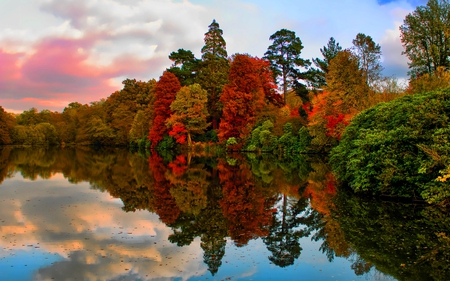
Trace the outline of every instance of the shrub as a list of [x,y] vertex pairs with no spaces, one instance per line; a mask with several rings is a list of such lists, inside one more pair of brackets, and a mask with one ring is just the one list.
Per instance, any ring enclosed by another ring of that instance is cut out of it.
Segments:
[[443,170],[449,166],[448,158],[450,147],[448,140],[450,115],[450,89],[445,90],[403,97],[393,101],[379,104],[357,115],[346,129],[338,146],[331,151],[330,161],[338,179],[347,182],[353,191],[379,195],[391,195],[410,198],[421,198],[430,203],[438,203],[450,200],[449,182],[437,180],[439,176],[443,176]]

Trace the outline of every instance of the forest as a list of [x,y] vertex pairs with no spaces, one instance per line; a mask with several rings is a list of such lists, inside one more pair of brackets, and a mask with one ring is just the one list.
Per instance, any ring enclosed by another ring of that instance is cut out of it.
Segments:
[[0,105],[0,145],[24,145],[65,146],[73,145],[108,146],[123,146],[143,150],[207,150],[263,152],[289,156],[305,153],[321,153],[330,156],[337,178],[346,183],[355,192],[420,199],[436,204],[449,204],[450,190],[446,181],[450,176],[448,134],[450,109],[449,105],[450,67],[450,3],[446,0],[429,0],[425,6],[420,6],[406,16],[400,28],[403,53],[409,60],[409,84],[404,86],[394,77],[382,77],[382,48],[368,35],[361,33],[356,35],[351,48],[345,49],[332,37],[320,50],[322,57],[309,59],[301,57],[303,43],[293,30],[281,29],[270,36],[271,44],[261,59],[245,53],[228,55],[222,29],[214,19],[205,34],[201,58],[196,58],[191,50],[179,49],[168,56],[173,63],[157,80],[139,81],[127,79],[122,82],[123,88],[104,99],[86,104],[75,102],[68,104],[61,113],[32,108],[17,115],[7,113]]

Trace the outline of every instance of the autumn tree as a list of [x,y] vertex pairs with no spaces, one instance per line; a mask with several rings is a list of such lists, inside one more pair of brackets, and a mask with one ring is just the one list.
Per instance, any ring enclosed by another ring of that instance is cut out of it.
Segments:
[[321,88],[327,85],[326,82],[326,74],[328,73],[328,69],[330,62],[338,53],[338,52],[342,51],[342,47],[338,44],[332,36],[328,41],[327,45],[320,49],[323,59],[319,58],[315,58],[312,60],[316,68],[313,68],[310,70],[311,74],[311,81],[312,85],[316,88]]
[[180,126],[181,124],[185,129],[187,134],[188,146],[190,147],[192,143],[191,135],[204,133],[209,124],[207,121],[208,114],[206,106],[207,102],[207,92],[201,88],[200,84],[195,84],[190,86],[186,86],[180,89],[177,93],[175,99],[170,106],[170,108],[173,113],[166,121],[166,125],[170,128],[176,125]]
[[186,86],[194,84],[196,82],[196,78],[198,74],[199,69],[201,60],[195,58],[194,54],[190,50],[178,49],[178,51],[170,53],[169,58],[173,63],[171,67],[167,70],[177,76],[182,86]]
[[358,33],[355,39],[352,41],[353,45],[352,50],[354,55],[358,58],[359,62],[359,66],[368,85],[373,85],[373,83],[381,78],[381,71],[384,69],[381,65],[381,46],[375,43],[371,37],[366,35],[362,33]]
[[197,82],[208,92],[208,105],[209,113],[212,119],[213,130],[218,128],[218,122],[221,116],[221,108],[219,101],[223,86],[227,83],[227,78],[229,65],[226,48],[226,42],[222,36],[223,32],[218,23],[214,20],[209,26],[208,30],[205,34],[204,40],[205,44],[201,50],[202,56],[202,60]]
[[310,66],[310,61],[302,58],[300,56],[303,46],[300,38],[295,35],[296,32],[285,29],[281,29],[270,36],[269,40],[273,41],[264,55],[264,58],[270,61],[273,74],[276,79],[280,79],[284,97],[284,101],[286,104],[286,97],[289,90],[292,89],[299,93],[302,97],[307,94],[306,86],[300,82],[302,79],[306,78],[306,72],[301,72],[301,68],[306,68]]
[[[129,134],[134,122],[135,116],[139,110],[143,111],[145,117],[148,121],[150,117],[150,110],[149,105],[154,99],[154,88],[157,81],[151,80],[147,82],[143,81],[137,81],[134,79],[126,79],[121,83],[125,86],[119,91],[117,91],[110,95],[106,100],[105,108],[107,125],[111,127],[115,136],[116,144],[126,144],[130,141]],[[149,127],[148,122],[144,128],[148,131]]]
[[409,73],[411,77],[417,77],[423,74],[427,73],[431,75],[441,66],[447,69],[450,67],[450,4],[448,0],[429,0],[426,6],[419,6],[411,13],[406,16],[403,23],[400,27],[400,36],[404,49],[403,53],[410,59],[409,66],[410,70]]
[[330,61],[329,70],[326,76],[327,86],[324,92],[317,95],[312,102],[313,109],[309,113],[308,119],[309,123],[308,131],[313,138],[312,145],[322,149],[326,149],[336,144],[336,140],[339,140],[342,133],[345,127],[353,116],[369,106],[370,89],[367,84],[363,73],[359,66],[358,58],[347,49],[338,53],[336,57]]
[[0,106],[0,145],[10,144],[11,142],[10,132],[14,126],[15,121],[13,116],[9,114]]
[[450,73],[443,68],[445,67],[438,67],[438,69],[432,73],[426,73],[420,76],[421,77],[414,78],[409,81],[409,85],[406,92],[413,94],[418,93],[423,93],[446,88],[450,87]]
[[231,137],[242,139],[249,135],[256,120],[255,118],[265,104],[265,95],[264,86],[267,82],[261,74],[263,64],[260,59],[251,57],[247,55],[238,54],[234,56],[230,66],[230,70],[228,79],[229,81],[224,87],[220,100],[223,105],[223,117],[220,124],[218,136],[221,141],[225,141]]
[[165,123],[172,113],[170,107],[171,103],[175,100],[176,94],[180,89],[181,87],[180,83],[177,77],[171,72],[165,71],[156,84],[155,89],[155,97],[156,99],[154,103],[154,116],[151,129],[150,127],[149,137],[148,137],[151,142],[151,147],[155,148],[162,139],[167,132],[167,128]]

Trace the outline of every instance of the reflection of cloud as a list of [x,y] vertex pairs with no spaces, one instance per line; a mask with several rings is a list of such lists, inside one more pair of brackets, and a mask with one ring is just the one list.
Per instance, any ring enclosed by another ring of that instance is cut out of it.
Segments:
[[39,270],[35,275],[35,280],[48,280],[52,277],[56,280],[112,280],[123,277],[127,280],[158,278],[181,278],[186,280],[195,275],[203,275],[207,269],[201,262],[202,254],[198,239],[191,246],[180,249],[166,240],[171,233],[170,229],[160,222],[156,215],[145,211],[132,213],[123,212],[117,200],[112,200],[108,193],[102,193],[90,189],[88,184],[69,185],[65,179],[59,180],[60,176],[56,175],[52,181],[39,180],[31,182],[22,182],[18,185],[17,179],[13,181],[5,180],[0,191],[0,197],[4,200],[0,206],[0,247],[8,250],[0,252],[0,256],[7,258],[14,251],[27,251],[32,256],[37,251],[60,255],[64,259]]

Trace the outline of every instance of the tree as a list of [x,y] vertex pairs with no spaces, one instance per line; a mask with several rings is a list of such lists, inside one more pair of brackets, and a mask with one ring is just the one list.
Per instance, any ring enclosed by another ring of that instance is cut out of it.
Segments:
[[10,133],[14,126],[15,121],[13,116],[9,115],[0,105],[0,145],[10,144],[11,140]]
[[280,78],[282,85],[285,104],[288,90],[292,88],[298,91],[306,89],[305,85],[298,82],[300,80],[306,77],[306,73],[300,72],[300,67],[307,68],[310,64],[310,62],[300,57],[301,51],[303,47],[301,40],[295,35],[295,32],[286,29],[282,29],[271,35],[269,39],[274,42],[268,48],[264,56],[265,59],[269,60],[275,79]]
[[362,33],[358,33],[356,37],[352,42],[354,46],[353,46],[352,50],[354,55],[359,58],[359,66],[362,71],[365,80],[368,85],[372,85],[376,81],[381,78],[381,72],[383,69],[380,62],[381,58],[381,49],[380,45],[375,43],[371,37],[366,35]]
[[326,77],[325,77],[328,72],[328,67],[331,61],[338,53],[338,52],[342,51],[342,47],[338,44],[332,36],[328,41],[327,45],[320,49],[323,59],[317,58],[313,59],[313,63],[317,68],[311,69],[311,75],[312,83],[315,88],[321,88],[326,85]]
[[186,86],[177,92],[175,99],[170,106],[170,108],[173,113],[166,121],[166,125],[170,128],[178,124],[182,124],[186,131],[188,140],[188,146],[190,147],[192,142],[191,137],[192,134],[202,134],[210,124],[207,121],[208,114],[206,106],[207,100],[207,92],[201,88],[200,84],[195,84],[190,86]]
[[158,143],[162,140],[167,131],[165,123],[172,113],[170,109],[170,105],[175,99],[176,93],[180,90],[181,86],[179,81],[177,77],[171,72],[165,71],[156,84],[155,89],[155,97],[156,99],[154,103],[154,118],[149,133],[149,137],[148,137],[151,142],[151,147],[155,148]]
[[401,39],[404,49],[403,53],[410,59],[409,66],[410,70],[409,73],[412,78],[420,76],[425,73],[432,74],[441,66],[447,69],[450,67],[450,4],[448,0],[429,0],[426,6],[419,6],[411,13],[406,16],[403,23],[400,27]]
[[327,86],[325,91],[317,95],[312,101],[313,109],[309,113],[308,119],[309,123],[308,130],[313,139],[311,144],[320,148],[324,148],[335,145],[351,118],[357,113],[368,107],[369,103],[370,90],[364,78],[362,71],[359,67],[358,58],[349,51],[345,50],[338,53],[336,57],[330,61],[329,70],[326,76]]
[[169,55],[169,59],[173,62],[172,66],[167,71],[171,72],[177,76],[182,86],[186,86],[194,84],[197,76],[201,61],[195,57],[193,53],[189,50],[180,49],[179,48],[177,52],[173,52]]
[[267,82],[261,74],[262,66],[261,59],[251,57],[247,55],[238,54],[233,57],[228,78],[229,82],[224,87],[220,100],[223,105],[223,116],[219,128],[218,136],[221,141],[226,141],[229,137],[234,137],[239,139],[243,139],[249,135],[255,122],[255,118],[265,104],[265,85]]
[[218,128],[218,121],[221,116],[221,108],[219,101],[223,86],[227,83],[227,79],[229,64],[227,57],[226,42],[222,36],[223,32],[220,28],[218,23],[214,20],[209,26],[209,30],[205,34],[204,40],[205,44],[201,50],[202,54],[202,59],[198,81],[202,88],[206,90],[208,94],[208,108],[212,121],[213,130]]

